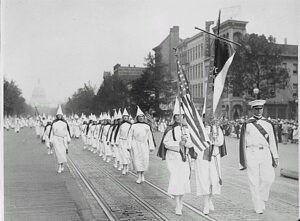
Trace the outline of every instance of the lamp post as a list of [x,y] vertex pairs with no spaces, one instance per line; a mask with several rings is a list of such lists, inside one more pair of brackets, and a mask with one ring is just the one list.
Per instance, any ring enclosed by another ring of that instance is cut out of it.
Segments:
[[260,97],[259,90],[260,92],[259,87],[258,89],[257,87],[253,89],[253,93],[255,94],[256,99],[260,99]]

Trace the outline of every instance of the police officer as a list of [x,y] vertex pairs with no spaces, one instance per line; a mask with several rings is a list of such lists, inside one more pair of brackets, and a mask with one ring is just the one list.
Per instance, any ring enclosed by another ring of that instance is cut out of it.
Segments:
[[272,123],[264,117],[262,116],[263,112],[263,107],[265,103],[265,100],[254,100],[249,103],[253,111],[253,116],[244,123],[241,130],[240,145],[240,158],[241,170],[247,169],[247,172],[249,180],[250,190],[254,207],[256,213],[263,214],[265,207],[265,202],[268,201],[270,188],[275,178],[274,168],[278,166],[278,154],[277,141],[275,136],[274,127]]

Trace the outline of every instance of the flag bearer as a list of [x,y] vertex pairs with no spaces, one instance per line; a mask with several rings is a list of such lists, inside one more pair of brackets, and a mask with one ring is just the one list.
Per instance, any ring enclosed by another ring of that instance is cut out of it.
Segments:
[[162,139],[162,142],[159,148],[158,152],[158,156],[165,160],[166,160],[168,171],[169,169],[170,175],[168,190],[168,193],[175,197],[176,205],[175,213],[178,215],[182,215],[183,202],[183,198],[184,194],[191,192],[190,183],[190,166],[189,164],[190,160],[186,154],[190,152],[189,149],[193,150],[193,144],[191,141],[189,133],[188,128],[182,125],[184,117],[182,108],[180,112],[180,107],[177,97],[176,99],[173,114],[173,123],[167,128]]
[[59,105],[55,120],[53,121],[52,126],[50,130],[50,135],[49,137],[50,141],[53,145],[57,159],[59,165],[58,172],[59,173],[61,173],[64,169],[64,165],[67,161],[66,155],[68,148],[68,144],[69,144],[71,140],[71,136],[69,126],[67,122],[63,119],[63,115],[62,110],[60,105]]
[[136,119],[137,117],[137,122],[133,124],[130,130],[129,139],[129,143],[131,147],[132,151],[133,163],[134,167],[137,172],[138,176],[138,178],[136,182],[139,184],[145,181],[144,174],[144,172],[148,169],[149,163],[149,150],[152,151],[155,149],[155,144],[151,128],[148,124],[145,123],[145,115],[138,106],[137,112]]
[[210,139],[211,143],[209,147],[203,151],[197,151],[198,155],[197,159],[195,162],[195,169],[196,179],[197,195],[203,196],[204,202],[204,207],[203,212],[206,216],[209,212],[214,210],[214,206],[212,200],[213,195],[221,194],[221,187],[222,183],[221,174],[221,166],[220,161],[221,157],[227,155],[225,141],[222,129],[221,129],[216,120],[212,120],[209,124],[207,123],[206,129]]
[[241,130],[240,145],[240,158],[241,170],[247,169],[247,171],[252,199],[256,213],[263,214],[265,208],[265,204],[269,197],[270,188],[275,178],[274,168],[276,168],[278,164],[278,155],[277,142],[274,131],[274,128],[271,122],[262,116],[263,112],[263,105],[265,104],[265,100],[255,100],[248,103],[253,111],[253,116],[244,123]]

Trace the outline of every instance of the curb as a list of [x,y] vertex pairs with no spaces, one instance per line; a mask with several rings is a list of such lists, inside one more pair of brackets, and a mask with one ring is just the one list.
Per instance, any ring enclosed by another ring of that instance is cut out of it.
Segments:
[[281,176],[293,179],[298,180],[298,172],[286,169],[282,169],[281,168],[280,173]]

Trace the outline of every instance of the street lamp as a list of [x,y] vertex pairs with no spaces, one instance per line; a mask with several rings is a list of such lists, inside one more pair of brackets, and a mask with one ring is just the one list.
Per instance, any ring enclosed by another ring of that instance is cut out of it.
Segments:
[[253,93],[255,94],[257,100],[258,98],[259,100],[259,91],[260,91],[257,87],[253,89]]

